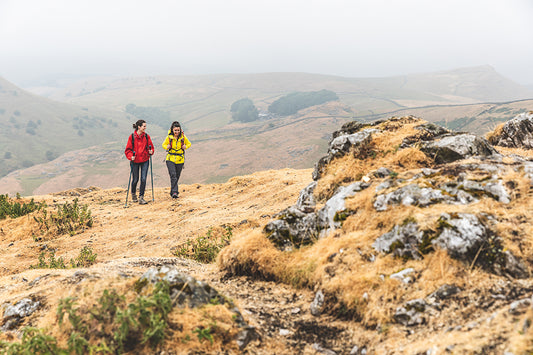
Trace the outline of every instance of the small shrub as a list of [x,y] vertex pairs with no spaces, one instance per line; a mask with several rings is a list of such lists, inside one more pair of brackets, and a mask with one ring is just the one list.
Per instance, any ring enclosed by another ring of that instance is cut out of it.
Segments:
[[[55,269],[64,269],[68,268],[62,256],[56,259],[54,250],[49,251],[48,263],[46,260],[46,251],[41,252],[39,256],[39,260],[38,264],[30,266],[30,269],[42,269],[46,268]],[[93,252],[92,248],[85,246],[81,250],[78,256],[74,259],[70,259],[70,268],[87,267],[94,264],[96,261],[97,254]]]
[[93,219],[87,205],[79,206],[77,197],[72,204],[67,202],[63,205],[57,206],[56,211],[57,212],[48,214],[47,210],[43,210],[43,215],[35,218],[35,219],[40,225],[42,232],[46,231],[51,234],[61,235],[62,234],[67,233],[74,236],[77,232],[82,231],[86,228],[92,227],[93,223]]
[[[12,218],[15,218],[26,215],[37,210],[45,209],[46,205],[44,202],[39,203],[35,203],[33,199],[28,203],[25,202],[21,204],[21,203],[16,201],[10,200],[7,194],[5,195],[0,195],[0,220],[4,219],[8,216]],[[17,194],[17,198],[20,199],[20,195]]]
[[181,257],[190,258],[200,262],[207,263],[214,262],[220,250],[229,244],[232,236],[232,227],[227,226],[224,233],[219,237],[213,235],[213,231],[211,227],[205,236],[198,237],[194,240],[189,239],[185,244],[179,247],[175,254],[176,256]]
[[30,327],[26,327],[23,331],[22,339],[20,343],[14,343],[0,342],[0,350],[4,354],[67,354],[67,352],[63,351],[58,347],[56,339],[52,336],[44,334],[41,329]]
[[40,253],[39,257],[39,261],[37,265],[32,265],[31,264],[30,269],[44,269],[48,268],[53,269],[65,269],[68,267],[65,265],[64,258],[60,257],[56,259],[55,256],[55,251],[51,250],[49,253],[48,264],[46,261],[46,252],[44,251]]
[[91,247],[85,246],[80,250],[79,256],[74,259],[71,259],[70,263],[72,268],[81,267],[87,267],[92,265],[96,262],[97,254],[94,253]]
[[199,340],[201,342],[204,340],[208,340],[212,345],[213,343],[213,337],[211,333],[212,330],[211,327],[203,327],[201,328],[196,328],[192,331],[195,333],[196,333]]

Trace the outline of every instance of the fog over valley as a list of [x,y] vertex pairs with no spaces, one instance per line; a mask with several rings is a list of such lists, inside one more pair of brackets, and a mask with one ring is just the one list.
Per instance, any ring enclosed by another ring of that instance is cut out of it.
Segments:
[[75,2],[66,0],[2,0],[0,7],[0,76],[23,87],[54,83],[59,79],[99,75],[110,76],[181,75],[223,73],[303,72],[355,77],[382,77],[448,70],[464,67],[490,65],[503,76],[523,85],[533,84],[533,72],[529,70],[533,52],[531,41],[533,33],[533,3],[527,0],[489,1],[475,0],[466,2],[457,0],[436,3],[419,0],[396,1],[338,0],[274,0],[266,2],[239,0],[224,1],[202,0],[191,2],[160,0]]

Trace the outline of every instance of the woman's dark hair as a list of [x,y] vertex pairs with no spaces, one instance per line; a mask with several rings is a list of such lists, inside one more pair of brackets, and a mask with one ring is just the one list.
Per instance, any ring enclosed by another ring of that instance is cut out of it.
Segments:
[[180,123],[178,121],[174,121],[174,123],[173,121],[170,127],[170,133],[173,134],[173,129],[177,127],[181,128],[180,129],[180,135],[179,135],[180,137],[183,133],[183,131],[182,131]]
[[146,123],[146,121],[141,119],[139,120],[135,123],[133,124],[133,128],[136,130],[140,127],[145,123]]

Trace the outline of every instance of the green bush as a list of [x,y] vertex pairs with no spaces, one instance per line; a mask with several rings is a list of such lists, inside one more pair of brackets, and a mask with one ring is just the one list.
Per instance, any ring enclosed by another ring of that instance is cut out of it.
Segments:
[[297,92],[286,95],[275,101],[268,107],[269,112],[284,116],[294,114],[300,110],[312,106],[322,104],[326,102],[338,100],[338,96],[333,92],[328,90],[319,90],[321,91],[309,92]]
[[47,231],[56,234],[61,234],[68,233],[72,236],[81,230],[92,227],[93,223],[93,219],[87,205],[79,206],[77,197],[72,204],[67,202],[62,205],[57,206],[56,212],[49,215],[47,211],[43,208],[43,216],[35,217],[33,218],[40,224],[42,232]]
[[67,267],[64,262],[64,258],[60,257],[56,259],[55,256],[55,252],[56,251],[52,250],[49,253],[49,260],[47,264],[46,259],[46,252],[44,251],[40,253],[39,257],[39,261],[37,265],[30,265],[30,269],[43,269],[47,268],[54,269],[66,269]]
[[[40,253],[39,257],[39,261],[37,265],[31,265],[29,269],[44,269],[48,268],[53,269],[65,269],[69,267],[65,263],[64,259],[60,257],[56,259],[55,254],[55,250],[49,251],[48,262],[46,260],[46,252],[44,251]],[[94,253],[91,247],[85,246],[80,251],[79,255],[74,259],[70,259],[70,268],[87,267],[92,265],[96,262],[97,254]]]
[[200,236],[193,240],[189,239],[185,244],[179,247],[175,253],[176,256],[181,257],[190,258],[200,262],[207,263],[214,262],[220,250],[229,244],[232,236],[232,227],[227,226],[224,233],[219,237],[213,235],[213,231],[211,227],[205,236]]
[[4,219],[8,216],[12,218],[15,218],[26,215],[34,211],[43,209],[47,206],[44,202],[40,203],[35,203],[33,199],[28,203],[22,203],[10,200],[7,194],[3,195],[0,195],[0,219]]
[[83,307],[77,307],[76,298],[70,297],[60,300],[56,312],[59,327],[65,327],[65,318],[70,324],[70,329],[63,329],[71,333],[66,348],[61,348],[54,337],[43,333],[43,330],[35,328],[24,328],[21,343],[0,342],[0,353],[5,354],[98,354],[121,354],[132,350],[140,345],[149,344],[153,349],[163,343],[165,338],[165,332],[169,324],[168,315],[172,309],[172,302],[170,296],[170,289],[168,283],[160,282],[155,285],[154,293],[149,296],[138,296],[131,304],[126,304],[124,297],[117,294],[115,290],[105,290],[99,299],[97,304],[89,308]]

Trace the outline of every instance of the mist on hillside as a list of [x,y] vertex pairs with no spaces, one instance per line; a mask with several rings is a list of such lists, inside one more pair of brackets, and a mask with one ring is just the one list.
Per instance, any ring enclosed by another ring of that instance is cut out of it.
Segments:
[[74,78],[102,76],[199,75],[222,73],[306,72],[355,78],[386,77],[440,71],[472,66],[491,65],[501,74],[520,84],[533,84],[533,74],[530,70],[533,49],[529,44],[531,39],[533,6],[529,0],[495,1],[449,1],[435,4],[420,0],[409,0],[401,2],[377,1],[318,0],[311,2],[300,0],[258,2],[205,0],[185,3],[165,0],[129,2],[120,0],[111,3],[101,0],[84,3],[61,0],[46,2],[35,0],[14,1],[9,0],[0,2],[0,39],[2,54],[0,58],[0,75],[22,87],[59,85]]
[[166,186],[168,179],[161,143],[171,121],[178,120],[193,143],[182,178],[183,183],[203,183],[224,182],[230,177],[270,169],[293,168],[310,168],[325,151],[332,131],[349,120],[371,121],[401,115],[418,115],[453,130],[484,134],[496,125],[532,108],[529,100],[533,95],[529,89],[506,78],[489,65],[440,72],[374,79],[354,78],[302,73],[229,74],[189,76],[103,77],[74,82],[62,87],[36,87],[30,92],[0,78],[0,120],[4,127],[1,140],[0,191],[14,195],[18,193],[24,196],[58,191],[67,188],[98,186],[107,188],[125,185],[127,181],[127,163],[123,153],[125,141],[135,120],[144,119],[156,148],[152,168],[155,186]]

